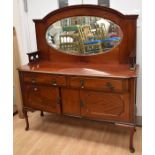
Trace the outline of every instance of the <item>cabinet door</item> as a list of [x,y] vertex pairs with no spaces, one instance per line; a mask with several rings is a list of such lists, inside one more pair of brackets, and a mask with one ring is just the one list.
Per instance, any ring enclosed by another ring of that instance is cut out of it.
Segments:
[[79,94],[79,90],[77,89],[73,89],[63,88],[61,89],[62,105],[62,109],[63,113],[67,115],[80,116],[80,103]]
[[43,110],[49,112],[55,112],[60,113],[60,104],[59,89],[56,87],[41,86],[29,85],[25,85],[24,94],[24,106],[25,106],[36,109]]
[[118,121],[129,121],[129,94],[127,93],[123,94],[115,93],[109,93],[90,91],[83,91],[85,90],[81,91],[80,90],[81,108],[81,112],[82,116],[84,116],[96,119],[103,119],[113,121],[117,120]]

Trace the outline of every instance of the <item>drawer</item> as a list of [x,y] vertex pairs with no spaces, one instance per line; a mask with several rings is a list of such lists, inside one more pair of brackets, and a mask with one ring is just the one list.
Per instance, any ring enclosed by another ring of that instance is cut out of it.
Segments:
[[46,84],[56,86],[66,86],[66,78],[63,76],[52,75],[48,74],[38,73],[23,73],[23,78],[24,82],[35,84]]
[[70,78],[69,79],[69,86],[75,88],[87,89],[98,90],[115,91],[121,92],[119,91],[124,91],[128,90],[128,80],[124,79],[119,79],[103,78],[92,78],[72,77]]

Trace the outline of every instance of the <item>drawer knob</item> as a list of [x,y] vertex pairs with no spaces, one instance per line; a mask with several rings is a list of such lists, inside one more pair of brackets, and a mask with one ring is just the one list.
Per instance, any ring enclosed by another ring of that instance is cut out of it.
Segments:
[[83,90],[84,86],[84,80],[80,80],[80,86]]
[[107,82],[106,85],[110,90],[114,90],[114,86],[109,82]]
[[38,87],[37,89],[35,86],[34,91],[38,91]]
[[57,86],[58,85],[56,81],[53,81],[51,82],[52,86]]

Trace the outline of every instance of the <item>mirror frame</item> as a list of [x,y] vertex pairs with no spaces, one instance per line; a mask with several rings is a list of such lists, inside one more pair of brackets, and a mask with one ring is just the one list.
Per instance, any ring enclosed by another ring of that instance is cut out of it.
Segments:
[[[75,51],[73,49],[73,51],[62,49],[61,48],[58,44],[53,43],[49,43],[49,39],[48,37],[49,31],[53,28],[54,28],[53,24],[58,24],[58,22],[63,22],[63,20],[68,20],[72,17],[65,18],[58,21],[57,21],[49,26],[46,32],[45,36],[47,44],[51,47],[56,49],[61,52],[66,54],[78,56],[91,56],[100,54],[104,53],[109,52],[114,48],[116,48],[121,42],[123,38],[123,33],[120,26],[109,20],[104,18],[98,17],[95,16],[95,19],[96,18],[100,18],[101,21],[102,19],[109,23],[109,27],[112,22],[118,30],[119,30],[120,34],[119,36],[115,37],[115,39],[120,38],[117,42],[112,41],[115,45],[112,47],[110,47],[105,50],[103,45],[106,45],[104,41],[104,39],[107,40],[105,39],[110,39],[110,37],[107,37],[107,34],[109,35],[110,34],[104,26],[104,30],[103,27],[99,27],[101,31],[99,32],[103,31],[106,33],[102,34],[99,36],[99,34],[93,33],[91,31],[91,27],[90,25],[86,24],[84,25],[80,24],[76,25],[77,24],[66,26],[68,27],[79,26],[78,33],[78,34],[82,34],[78,36],[80,40],[81,40],[81,44],[79,44]],[[90,29],[90,31],[93,37],[98,37],[98,39],[93,40],[85,40],[86,38],[88,39],[88,37],[84,36],[81,39],[81,35],[83,35],[83,33],[79,33],[82,31],[82,27],[85,26],[88,28],[88,25]],[[61,34],[60,33],[58,37],[59,39],[56,41],[60,43],[63,39],[64,38],[66,38],[67,34],[66,33],[64,37],[62,35],[61,40],[60,37],[62,34],[62,32],[66,32],[64,31],[62,31]],[[74,18],[82,18],[83,21],[83,18],[89,18],[94,17],[94,16],[74,16]],[[90,48],[90,43],[91,45],[91,49],[92,48],[93,45],[95,45],[95,50],[97,51],[93,51],[93,50],[90,52],[89,48]],[[97,44],[94,43],[94,42],[95,40],[98,41],[102,41],[100,42],[96,42]],[[67,42],[72,44],[77,42]],[[97,27],[92,28],[95,29],[96,29],[97,32]],[[102,35],[103,39],[100,39],[100,38]],[[63,46],[64,45],[62,41],[62,48]],[[63,28],[61,24],[60,26],[62,28]],[[67,35],[69,36],[71,36],[72,35]],[[88,41],[88,44],[84,44],[87,43]],[[95,21],[96,23],[98,22],[96,21]],[[114,33],[116,32],[115,30]],[[103,37],[105,37],[106,35],[106,38]],[[56,34],[57,35],[57,31]],[[92,45],[91,43],[93,43]]]

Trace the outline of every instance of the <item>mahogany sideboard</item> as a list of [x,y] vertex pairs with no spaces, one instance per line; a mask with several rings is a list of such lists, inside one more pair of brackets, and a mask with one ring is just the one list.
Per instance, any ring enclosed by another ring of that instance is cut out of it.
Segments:
[[[22,95],[23,103],[23,112],[25,116],[26,124],[26,130],[29,130],[29,125],[27,113],[29,111],[40,110],[43,117],[43,111],[48,112],[61,114],[81,118],[87,118],[100,121],[105,121],[120,126],[129,128],[130,134],[129,148],[131,152],[135,151],[133,144],[133,137],[135,129],[136,103],[136,82],[138,73],[138,66],[136,63],[136,25],[137,15],[125,15],[113,9],[95,5],[78,5],[62,8],[54,11],[50,13],[41,20],[34,20],[35,24],[37,44],[38,51],[30,53],[28,53],[29,63],[18,68],[19,72]],[[59,50],[48,45],[45,36],[46,32],[49,26],[56,21],[69,17],[73,17],[74,16],[94,16],[106,18],[112,21],[119,25],[123,33],[123,37],[119,45],[108,52],[102,53],[101,54],[80,56],[67,54],[60,51]]]

